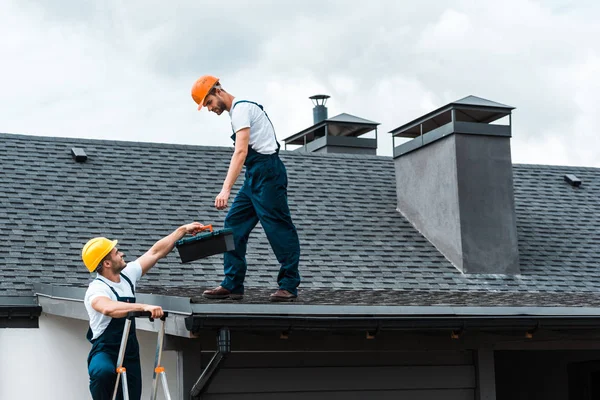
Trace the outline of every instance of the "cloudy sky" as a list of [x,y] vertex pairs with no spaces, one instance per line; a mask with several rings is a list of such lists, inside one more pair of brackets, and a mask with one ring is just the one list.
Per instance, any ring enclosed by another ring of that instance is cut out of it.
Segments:
[[470,94],[513,106],[512,162],[593,166],[600,167],[600,23],[600,1],[543,0],[468,1],[332,0],[230,0],[226,2],[129,0],[1,0],[0,11],[0,132],[50,136],[95,138],[204,145],[231,146],[228,117],[198,112],[189,92],[194,79],[207,73],[219,76],[226,91],[265,104],[281,139],[312,125],[312,105],[308,97],[318,93],[330,94],[329,117],[345,112],[380,123],[378,154],[391,155],[391,137],[387,132],[427,112]]

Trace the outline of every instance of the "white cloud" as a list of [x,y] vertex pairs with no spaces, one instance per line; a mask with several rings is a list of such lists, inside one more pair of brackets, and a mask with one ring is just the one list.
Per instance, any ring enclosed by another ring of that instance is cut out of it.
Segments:
[[513,160],[517,162],[600,166],[597,137],[599,88],[600,26],[595,22],[600,6],[596,2],[536,1],[459,1],[452,3],[428,0],[406,6],[404,2],[316,1],[294,2],[233,0],[226,5],[193,1],[167,3],[155,1],[43,2],[13,0],[0,3],[0,35],[7,40],[0,41],[1,132],[230,146],[228,118],[197,112],[188,92],[195,78],[205,73],[217,74],[231,93],[264,103],[282,139],[312,124],[311,94],[324,93],[333,96],[328,103],[330,116],[345,112],[382,123],[379,129],[380,154],[391,155],[391,139],[386,132],[444,104],[471,94],[517,107],[513,120]]

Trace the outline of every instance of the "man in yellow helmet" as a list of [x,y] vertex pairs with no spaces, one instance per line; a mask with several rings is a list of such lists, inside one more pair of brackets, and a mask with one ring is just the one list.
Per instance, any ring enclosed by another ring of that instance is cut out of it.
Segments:
[[255,225],[260,221],[280,265],[279,273],[277,278],[278,290],[270,296],[270,300],[280,302],[293,301],[297,296],[297,288],[300,282],[299,266],[300,248],[297,231],[292,221],[287,199],[287,171],[279,156],[279,146],[272,123],[261,105],[251,101],[236,98],[222,88],[217,77],[206,75],[198,79],[192,87],[192,97],[198,105],[198,110],[204,107],[220,116],[225,110],[230,114],[233,133],[231,137],[236,145],[222,189],[215,200],[215,207],[220,210],[226,208],[232,187],[242,170],[242,166],[246,167],[244,184],[236,196],[225,220],[224,227],[232,229],[235,243],[235,250],[224,253],[224,269],[225,277],[220,285],[203,293],[206,298],[222,298],[241,299],[244,292],[244,281],[247,268],[245,256],[248,238]]
[[[172,250],[176,242],[186,234],[194,234],[200,231],[203,225],[196,221],[178,228],[169,235],[156,242],[147,252],[133,262],[126,263],[124,259],[125,254],[117,249],[117,240],[112,240],[102,237],[93,238],[86,243],[82,250],[82,259],[89,272],[97,272],[97,277],[90,284],[85,294],[84,303],[90,319],[90,327],[86,336],[92,345],[88,358],[88,370],[90,378],[90,391],[94,400],[105,399],[112,399],[116,378],[116,365],[127,313],[133,311],[149,311],[155,319],[163,316],[162,307],[135,302],[135,287],[138,280],[162,258]],[[129,399],[139,400],[141,396],[142,386],[138,344],[135,332],[135,321],[132,321],[123,365],[127,371]],[[117,398],[122,399],[122,390],[119,388]]]

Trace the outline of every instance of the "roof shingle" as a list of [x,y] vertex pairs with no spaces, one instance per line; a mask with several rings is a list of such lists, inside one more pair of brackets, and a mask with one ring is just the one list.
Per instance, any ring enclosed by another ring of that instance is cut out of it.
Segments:
[[[600,168],[527,165],[513,165],[521,275],[463,275],[396,210],[394,164],[392,158],[379,156],[312,154],[282,151],[281,156],[288,170],[290,207],[301,241],[301,290],[370,291],[374,289],[455,294],[495,292],[517,293],[521,292],[598,294],[600,285]],[[226,212],[213,209],[214,198],[219,191],[231,156],[230,148],[27,136],[0,133],[0,186],[0,239],[7,245],[0,247],[0,296],[32,295],[32,282],[85,286],[90,278],[80,259],[81,247],[89,238],[100,235],[118,239],[129,260],[141,255],[157,240],[181,224],[194,220],[221,228]],[[175,250],[155,266],[141,284],[140,291],[158,285],[182,291],[217,285],[222,276],[222,256],[214,256],[188,264],[181,264]],[[247,288],[274,288],[278,267],[260,224],[252,233],[249,244]],[[71,156],[71,147],[82,147],[88,156],[87,163],[76,163]],[[562,180],[567,172],[577,175],[583,182],[577,189]]]

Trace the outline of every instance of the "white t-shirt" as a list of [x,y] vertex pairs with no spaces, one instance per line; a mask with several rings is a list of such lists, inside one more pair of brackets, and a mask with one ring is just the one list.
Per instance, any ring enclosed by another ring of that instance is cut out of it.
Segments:
[[[109,297],[111,300],[118,301],[115,295],[108,285],[114,289],[120,297],[135,297],[130,285],[122,276],[119,283],[111,281],[98,274],[96,279],[91,282],[85,294],[84,303],[89,316],[90,326],[93,333],[93,339],[98,338],[105,330],[112,319],[112,317],[107,316],[95,310],[91,304],[94,299],[100,296]],[[128,263],[121,273],[128,277],[135,289],[137,281],[141,278],[142,272],[142,267],[136,259],[135,261]]]
[[237,132],[242,129],[250,127],[250,133],[249,144],[252,149],[262,154],[272,154],[276,152],[277,148],[277,143],[273,126],[264,111],[260,109],[257,105],[239,100],[234,100],[230,114],[233,131]]

